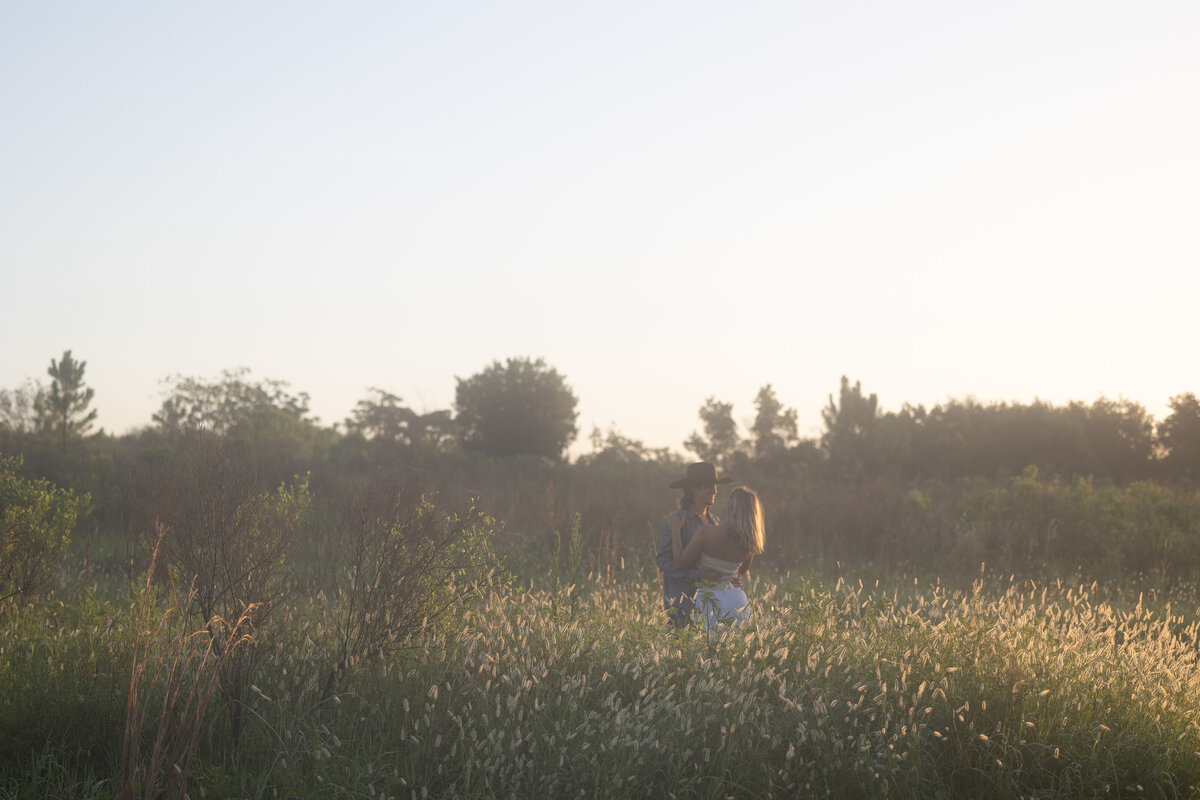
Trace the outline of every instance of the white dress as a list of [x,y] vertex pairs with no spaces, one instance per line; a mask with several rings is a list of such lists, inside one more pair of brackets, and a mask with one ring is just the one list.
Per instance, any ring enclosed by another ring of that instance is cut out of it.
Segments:
[[732,582],[738,575],[740,564],[713,557],[702,553],[696,565],[700,571],[711,570],[719,575],[715,585],[707,585],[702,582],[695,595],[695,611],[697,618],[705,624],[706,629],[712,629],[724,623],[737,625],[750,617],[749,601],[743,589],[732,586]]

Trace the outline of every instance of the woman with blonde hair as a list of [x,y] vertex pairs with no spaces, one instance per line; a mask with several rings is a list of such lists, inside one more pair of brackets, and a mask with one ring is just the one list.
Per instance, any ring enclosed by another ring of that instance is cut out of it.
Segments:
[[682,543],[681,532],[685,516],[683,512],[678,511],[669,516],[667,521],[672,533],[673,557],[676,568],[682,570],[695,564],[706,575],[716,575],[716,579],[700,588],[695,601],[697,612],[706,615],[709,629],[721,622],[739,623],[749,617],[748,599],[740,586],[733,585],[736,578],[748,572],[752,559],[764,548],[764,531],[762,510],[757,494],[743,485],[733,490],[729,497],[725,520],[717,525],[703,524],[685,547]]

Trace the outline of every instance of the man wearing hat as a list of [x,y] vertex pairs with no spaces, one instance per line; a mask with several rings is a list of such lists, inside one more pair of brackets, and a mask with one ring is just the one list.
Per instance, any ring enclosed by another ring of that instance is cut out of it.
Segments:
[[[718,478],[716,466],[709,462],[699,462],[687,466],[685,478],[670,484],[671,488],[683,489],[680,505],[687,514],[680,534],[684,548],[703,524],[717,525],[719,520],[711,510],[716,498],[717,485],[732,483],[730,478]],[[664,602],[671,624],[679,629],[686,626],[692,621],[693,599],[700,573],[695,567],[681,570],[675,568],[672,545],[672,532],[665,520],[660,531],[656,560],[662,574]]]

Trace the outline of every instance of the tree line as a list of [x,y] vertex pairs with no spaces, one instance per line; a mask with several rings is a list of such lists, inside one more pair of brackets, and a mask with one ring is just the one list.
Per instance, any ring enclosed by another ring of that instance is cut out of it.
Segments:
[[[698,410],[700,427],[682,443],[687,455],[732,469],[753,462],[795,466],[839,480],[888,479],[906,481],[1015,474],[1032,465],[1056,475],[1089,475],[1122,483],[1141,479],[1192,480],[1200,474],[1200,401],[1191,391],[1169,398],[1169,416],[1158,422],[1138,403],[1123,399],[1053,405],[1039,400],[1029,404],[953,399],[930,408],[905,404],[897,411],[883,411],[875,395],[845,377],[822,411],[822,431],[817,438],[800,438],[796,411],[782,403],[769,383],[756,393],[753,420],[745,434],[734,419],[733,404],[709,396]],[[216,379],[176,376],[167,380],[163,400],[149,427],[131,436],[202,429],[226,436],[284,464],[310,458],[346,439],[349,448],[369,442],[400,447],[415,452],[467,452],[495,458],[534,456],[562,462],[578,434],[577,397],[563,375],[543,360],[523,357],[494,362],[472,376],[456,379],[455,408],[417,412],[392,393],[372,387],[342,423],[324,427],[311,415],[308,393],[293,391],[285,381],[253,378],[247,369],[226,370]],[[69,350],[50,362],[48,386],[30,381],[14,389],[0,389],[0,452],[68,456],[72,445],[95,437],[94,391],[85,382],[87,362],[76,359]],[[684,458],[667,448],[651,448],[613,428],[589,434],[592,451],[579,459],[586,463],[678,462]]]
[[884,412],[877,398],[843,376],[836,396],[831,394],[822,412],[823,431],[817,439],[800,440],[797,434],[795,410],[782,407],[769,383],[760,390],[755,401],[756,415],[748,437],[740,437],[730,405],[710,397],[700,409],[702,432],[693,433],[686,446],[701,457],[730,467],[755,460],[800,462],[835,479],[915,481],[1018,474],[1030,465],[1060,476],[1088,475],[1121,483],[1154,478],[1190,482],[1200,475],[1200,402],[1192,392],[1171,397],[1168,417],[1159,423],[1137,402],[1101,398],[1089,404],[1078,401],[1059,406],[1039,401],[1028,404],[951,399],[930,409],[904,404],[899,411]]
[[[1191,392],[1170,398],[1170,415],[1158,422],[1138,403],[1102,398],[1090,403],[985,403],[971,398],[887,411],[856,382],[843,378],[822,411],[822,431],[812,439],[799,436],[796,411],[780,400],[770,383],[758,390],[749,424],[739,427],[731,404],[709,396],[698,410],[698,427],[683,444],[687,453],[651,447],[612,428],[590,431],[591,451],[570,462],[566,450],[579,434],[576,396],[563,375],[540,359],[510,358],[457,381],[454,408],[417,412],[389,391],[370,389],[340,424],[322,425],[311,413],[308,395],[281,381],[255,378],[246,370],[229,370],[214,379],[175,377],[166,382],[161,404],[146,427],[119,437],[95,431],[95,395],[86,384],[86,363],[66,352],[49,366],[50,383],[0,391],[0,449],[13,497],[60,497],[45,507],[59,514],[19,524],[42,532],[52,552],[56,519],[78,519],[81,529],[118,538],[132,573],[147,559],[147,539],[162,520],[163,475],[184,475],[199,433],[216,439],[243,483],[262,493],[301,481],[329,512],[358,485],[385,474],[419,491],[437,491],[448,508],[468,508],[474,502],[514,533],[506,541],[537,543],[527,553],[550,552],[554,532],[578,528],[592,570],[653,563],[647,554],[681,463],[697,459],[713,460],[738,481],[756,487],[769,513],[768,563],[865,560],[918,563],[924,568],[977,568],[980,560],[1022,569],[1037,563],[1088,564],[1113,572],[1151,566],[1182,576],[1200,568],[1200,404]],[[52,494],[57,486],[72,491],[70,497]]]
[[[533,455],[561,461],[577,434],[577,398],[563,375],[540,359],[511,358],[502,364],[498,360],[473,376],[457,379],[455,409],[420,413],[404,405],[400,396],[372,387],[343,422],[324,428],[311,413],[307,392],[294,392],[286,381],[253,378],[246,368],[227,370],[215,379],[175,376],[165,380],[164,398],[148,429],[164,432],[202,429],[233,438],[248,438],[267,445],[273,439],[319,437],[318,430],[336,436],[391,442],[415,449],[470,450],[496,457]],[[91,407],[95,391],[85,384],[86,362],[75,359],[68,350],[48,368],[49,386],[31,380],[16,389],[0,388],[0,442],[8,449],[39,446],[52,441],[66,454],[70,444],[91,436],[98,411]]]

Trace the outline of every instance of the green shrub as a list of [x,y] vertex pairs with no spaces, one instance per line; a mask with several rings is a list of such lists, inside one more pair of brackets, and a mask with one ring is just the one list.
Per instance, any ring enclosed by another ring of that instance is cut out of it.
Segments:
[[490,546],[497,522],[472,507],[460,514],[438,507],[435,496],[427,496],[410,487],[401,486],[381,475],[372,480],[364,480],[345,497],[344,526],[333,533],[340,552],[333,631],[334,649],[333,666],[324,678],[324,693],[327,697],[352,666],[362,660],[393,653],[410,645],[414,634],[438,627],[472,595],[475,582],[498,566]]
[[1178,581],[1193,577],[1200,569],[1200,495],[1184,493],[1142,480],[1125,486],[1097,485],[1091,478],[1077,478],[1069,487],[1057,479],[1040,480],[1033,467],[1004,484],[989,484],[967,491],[957,502],[955,542],[950,555],[953,567],[977,567],[980,560],[1001,571],[1065,574],[1078,570],[1094,578],[1149,577]]
[[0,458],[0,601],[33,591],[46,580],[65,553],[71,534],[79,517],[85,513],[90,503],[90,495],[77,496],[72,490],[58,488],[45,479],[23,477],[20,473],[22,458]]

